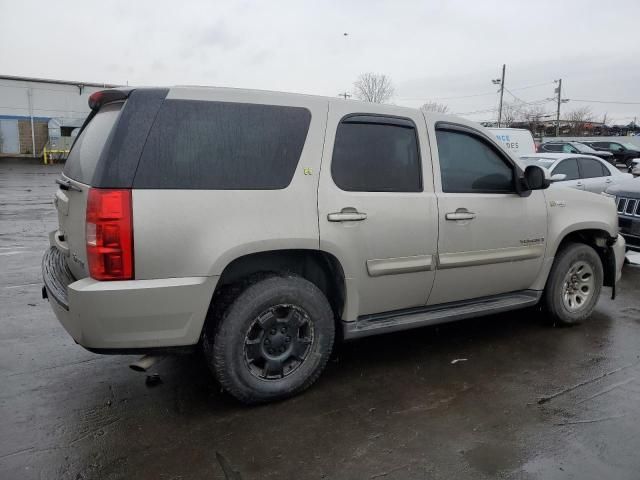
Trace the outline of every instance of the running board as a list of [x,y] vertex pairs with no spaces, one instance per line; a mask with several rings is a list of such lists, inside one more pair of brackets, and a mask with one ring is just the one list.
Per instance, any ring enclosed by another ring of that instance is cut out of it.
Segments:
[[459,320],[504,312],[536,305],[540,299],[543,292],[532,290],[526,290],[505,294],[475,299],[432,306],[420,307],[359,317],[356,322],[343,322],[343,333],[346,340],[426,326],[450,322]]

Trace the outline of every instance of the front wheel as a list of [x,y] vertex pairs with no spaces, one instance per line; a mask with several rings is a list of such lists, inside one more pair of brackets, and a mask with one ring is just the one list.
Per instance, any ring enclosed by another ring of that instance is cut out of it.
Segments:
[[301,392],[308,387],[319,377],[331,354],[335,335],[335,325],[332,310],[326,298],[316,285],[300,277],[289,275],[269,277],[248,285],[223,312],[214,329],[207,329],[204,340],[205,353],[210,367],[223,388],[241,401],[248,404],[259,403],[283,399]]
[[544,294],[543,305],[554,321],[562,325],[574,325],[580,323],[591,315],[599,297],[603,281],[603,268],[600,258],[593,248],[585,244],[571,243],[562,248],[556,257],[548,279]]

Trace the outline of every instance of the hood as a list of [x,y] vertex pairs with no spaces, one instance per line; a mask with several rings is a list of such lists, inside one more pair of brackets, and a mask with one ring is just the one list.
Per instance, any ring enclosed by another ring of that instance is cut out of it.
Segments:
[[631,179],[618,182],[611,186],[606,190],[606,193],[617,196],[621,196],[635,198],[640,198],[640,178]]
[[602,157],[612,157],[614,153],[602,151],[596,151],[589,154],[594,155]]

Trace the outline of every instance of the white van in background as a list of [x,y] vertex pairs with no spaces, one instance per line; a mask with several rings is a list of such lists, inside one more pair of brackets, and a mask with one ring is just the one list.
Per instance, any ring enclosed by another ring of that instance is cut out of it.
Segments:
[[512,154],[514,158],[518,158],[522,155],[536,153],[536,149],[533,137],[530,131],[526,129],[510,128],[487,128],[505,147],[508,152]]

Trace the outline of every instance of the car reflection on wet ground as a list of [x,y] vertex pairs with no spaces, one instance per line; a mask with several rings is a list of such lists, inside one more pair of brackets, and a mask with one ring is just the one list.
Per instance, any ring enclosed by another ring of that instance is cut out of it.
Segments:
[[145,385],[145,376],[126,368],[135,357],[93,355],[73,343],[41,297],[40,259],[57,219],[51,201],[61,167],[0,161],[0,381],[0,478],[7,479],[137,479],[312,478],[353,479],[496,478],[595,478],[638,479],[640,458],[640,266],[626,265],[615,302],[606,288],[593,317],[579,328],[556,328],[546,325],[541,314],[533,311],[510,313],[340,344],[322,378],[305,394],[285,402],[249,408],[220,392],[199,355],[168,358],[153,368],[161,380],[155,386]]

